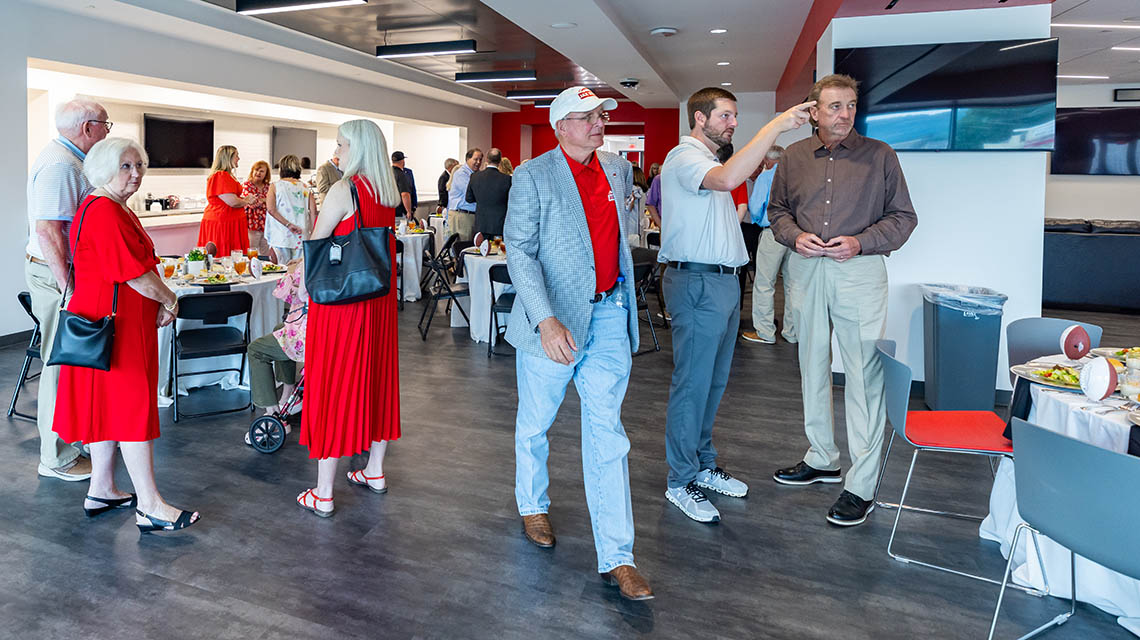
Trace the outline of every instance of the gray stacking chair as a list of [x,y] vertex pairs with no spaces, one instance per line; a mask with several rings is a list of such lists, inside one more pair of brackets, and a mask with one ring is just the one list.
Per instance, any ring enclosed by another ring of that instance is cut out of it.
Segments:
[[[1140,580],[1140,554],[1136,550],[1137,533],[1140,529],[1140,495],[1132,489],[1140,485],[1140,458],[1107,450],[1048,430],[1016,418],[1012,422],[1014,440],[1016,498],[1018,511],[1024,522],[1016,529],[988,637],[993,638],[1016,547],[1023,533],[1043,534],[1071,551],[1071,598],[1069,610],[1052,619],[1021,638],[1028,638],[1067,621],[1076,611],[1076,585],[1075,554],[1080,555],[1113,571]],[[1111,487],[1125,489],[1112,492]]]
[[[1060,336],[1066,328],[1074,324],[1078,324],[1085,328],[1090,338],[1090,348],[1099,347],[1103,331],[1101,327],[1092,324],[1057,318],[1023,318],[1010,323],[1006,329],[1008,363],[1012,366],[1025,363],[1042,356],[1060,353]],[[1015,382],[1015,376],[1011,375],[1011,383]]]

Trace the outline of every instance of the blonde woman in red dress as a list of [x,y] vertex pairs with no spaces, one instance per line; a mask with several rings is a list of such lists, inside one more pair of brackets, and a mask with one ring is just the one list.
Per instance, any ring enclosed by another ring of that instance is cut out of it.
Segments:
[[[298,505],[324,518],[334,514],[333,489],[339,458],[369,451],[368,464],[362,469],[348,471],[348,482],[381,494],[388,491],[382,465],[388,441],[400,438],[398,343],[396,305],[396,273],[393,269],[390,295],[344,305],[323,305],[310,301],[306,333],[305,384],[300,442],[309,448],[310,457],[318,460],[317,485],[297,496]],[[362,224],[369,227],[394,226],[396,205],[400,202],[385,140],[379,128],[369,120],[356,120],[343,123],[338,130],[336,155],[345,176],[328,191],[310,237],[315,239],[348,233],[356,226],[350,184],[357,188]],[[390,251],[395,251],[394,235]]]
[[[160,436],[157,403],[158,373],[157,328],[171,323],[177,314],[177,299],[158,274],[154,246],[135,214],[124,204],[138,189],[148,161],[144,149],[133,140],[114,136],[95,144],[85,157],[84,170],[92,185],[102,185],[81,203],[70,231],[74,273],[73,290],[67,309],[87,319],[99,319],[111,313],[117,285],[117,304],[111,362],[109,371],[62,365],[53,428],[65,442],[84,442],[90,446],[92,473],[84,508],[89,517],[123,508],[136,508],[136,523],[141,532],[182,529],[196,523],[200,515],[168,505],[157,490],[153,465],[153,441]],[[113,475],[117,451],[121,453],[137,496],[117,489]]]
[[247,221],[245,209],[251,202],[241,197],[242,186],[231,173],[238,167],[239,155],[235,146],[224,145],[218,148],[207,184],[207,205],[201,221],[197,245],[203,247],[212,242],[217,250],[215,254],[219,257],[228,257],[233,250],[240,250],[244,252],[248,245]]

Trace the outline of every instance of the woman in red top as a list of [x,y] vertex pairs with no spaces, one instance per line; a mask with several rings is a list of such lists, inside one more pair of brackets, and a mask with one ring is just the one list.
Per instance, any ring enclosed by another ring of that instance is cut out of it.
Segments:
[[[266,199],[270,183],[270,166],[266,161],[260,160],[253,164],[250,171],[249,178],[242,185],[241,198],[249,203],[245,208],[245,212],[248,231],[248,247],[262,249],[267,211]],[[269,253],[267,245],[265,253]]]
[[[157,274],[154,246],[135,214],[124,204],[138,189],[146,169],[146,153],[138,143],[125,138],[107,138],[90,148],[83,167],[90,183],[101,186],[81,203],[70,232],[75,286],[67,310],[92,320],[116,313],[110,370],[61,365],[53,428],[65,442],[81,441],[90,445],[92,473],[84,508],[89,517],[118,508],[136,507],[136,523],[141,532],[184,529],[198,520],[198,514],[178,509],[164,502],[155,485],[152,449],[153,440],[160,436],[157,403],[158,373],[157,327],[171,323],[177,314],[177,298]],[[117,449],[121,452],[137,496],[116,489],[113,470]]]
[[218,148],[210,176],[207,182],[207,195],[208,203],[201,221],[197,246],[204,246],[212,242],[217,248],[216,256],[227,257],[234,250],[244,251],[249,246],[245,207],[251,203],[241,197],[242,187],[230,172],[238,166],[239,156],[235,146],[225,145]]
[[[333,515],[333,487],[339,458],[369,451],[369,461],[363,469],[348,472],[348,481],[382,494],[387,491],[382,465],[387,443],[400,437],[398,343],[395,295],[389,295],[344,305],[323,305],[310,301],[306,332],[305,383],[300,443],[309,447],[310,457],[318,459],[317,486],[297,496],[298,505],[324,518]],[[311,235],[313,239],[349,233],[357,223],[350,184],[356,187],[363,226],[393,226],[399,198],[384,136],[375,124],[365,119],[343,123],[338,130],[336,154],[344,171],[343,178],[332,187],[325,198]],[[392,291],[396,291],[396,270],[392,271]],[[395,251],[393,235],[391,251]]]

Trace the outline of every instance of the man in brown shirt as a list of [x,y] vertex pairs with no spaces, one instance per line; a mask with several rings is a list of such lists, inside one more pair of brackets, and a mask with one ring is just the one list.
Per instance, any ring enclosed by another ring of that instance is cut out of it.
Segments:
[[774,178],[768,211],[774,238],[794,250],[787,265],[793,293],[799,302],[798,331],[805,427],[810,446],[802,462],[773,474],[777,482],[790,485],[840,482],[839,451],[835,443],[831,397],[831,326],[835,331],[845,372],[845,409],[851,467],[846,477],[844,490],[827,515],[828,522],[847,527],[863,523],[873,504],[886,421],[883,397],[883,372],[875,352],[875,341],[882,337],[886,316],[888,287],[884,256],[902,246],[918,223],[897,156],[886,143],[863,136],[853,130],[857,99],[857,81],[846,75],[828,75],[815,84],[808,99],[819,101],[810,111],[818,133],[788,147]]

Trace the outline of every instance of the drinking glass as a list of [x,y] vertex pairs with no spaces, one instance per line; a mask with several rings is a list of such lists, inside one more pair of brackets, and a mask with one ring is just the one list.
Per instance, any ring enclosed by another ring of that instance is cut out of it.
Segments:
[[244,274],[246,270],[248,264],[248,260],[244,258],[234,260],[233,267],[235,271],[239,276]]
[[164,278],[169,279],[173,277],[176,265],[175,261],[170,259],[163,259]]
[[258,249],[254,247],[250,247],[247,252],[248,258],[257,258],[259,255]]

